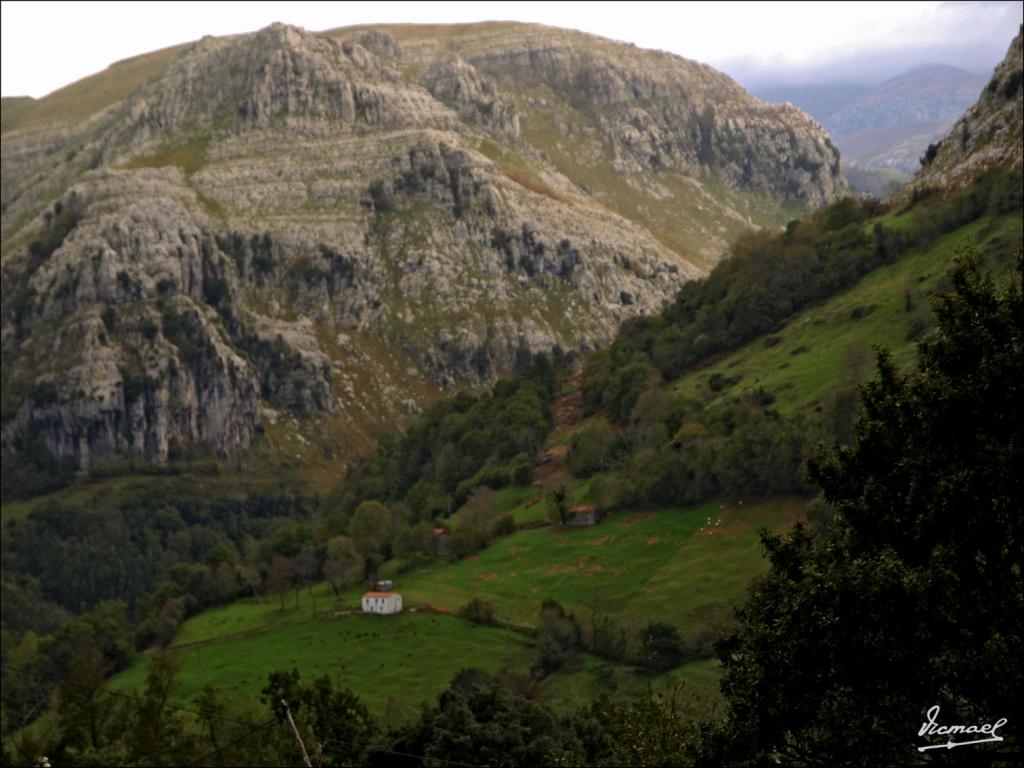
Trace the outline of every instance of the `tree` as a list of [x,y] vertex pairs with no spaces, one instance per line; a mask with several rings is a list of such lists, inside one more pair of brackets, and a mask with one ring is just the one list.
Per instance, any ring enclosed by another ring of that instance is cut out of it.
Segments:
[[338,596],[345,582],[357,572],[361,563],[361,559],[353,541],[347,536],[336,536],[328,541],[324,569],[324,575],[330,584],[335,596]]
[[171,598],[163,606],[156,620],[154,629],[156,642],[162,648],[166,648],[173,639],[186,613],[185,602],[180,598]]
[[535,671],[540,678],[563,666],[579,648],[581,643],[580,627],[572,613],[567,614],[563,607],[555,600],[549,599],[543,602],[539,613],[537,629],[537,659],[535,663]]
[[290,559],[282,555],[276,555],[273,559],[268,570],[267,579],[267,593],[279,595],[281,608],[283,612],[285,597],[294,580],[294,569]]
[[584,636],[584,642],[589,652],[596,656],[618,662],[622,662],[626,658],[628,643],[628,633],[625,627],[620,625],[608,612],[607,596],[604,592],[595,590],[591,595],[590,604],[590,618],[588,636]]
[[454,532],[453,542],[457,556],[464,557],[485,547],[493,535],[494,520],[498,514],[495,508],[495,491],[486,487],[479,487],[473,491],[469,499],[459,512],[459,523]]
[[552,507],[557,515],[559,520],[563,525],[567,522],[569,506],[566,487],[560,486],[551,492],[550,497]]
[[132,764],[161,765],[181,765],[193,762],[183,758],[180,752],[186,748],[182,718],[169,705],[170,696],[177,682],[177,675],[180,669],[180,660],[170,655],[162,654],[153,657],[148,665],[146,683],[141,700],[133,711],[129,726],[128,745]]
[[594,473],[606,469],[617,439],[617,433],[614,427],[603,419],[595,419],[586,423],[573,437],[568,460],[569,468],[575,477],[588,477]]
[[72,659],[70,672],[59,691],[57,710],[59,717],[59,725],[64,743],[79,750],[98,750],[106,744],[108,724],[115,713],[115,702],[106,689],[106,683],[103,673],[104,666],[102,656],[95,647],[87,646],[78,649]]
[[323,766],[364,765],[363,753],[378,730],[377,723],[359,698],[348,689],[335,690],[330,679],[326,676],[315,679],[308,685],[301,684],[299,672],[294,669],[290,672],[274,672],[269,676],[267,685],[263,688],[261,699],[273,713],[279,724],[275,747],[281,765],[295,765],[297,748],[287,717],[284,701],[310,754],[319,754],[318,764]]
[[197,720],[205,734],[210,744],[212,754],[208,756],[214,758],[216,765],[226,765],[234,758],[236,764],[240,764],[237,749],[233,755],[224,751],[224,744],[227,740],[225,732],[229,727],[227,720],[228,702],[226,698],[208,683],[196,700],[196,708]]
[[423,709],[419,720],[397,731],[389,748],[395,753],[426,756],[424,760],[402,760],[391,754],[378,753],[371,766],[466,764],[498,766],[579,765],[591,763],[584,725],[576,718],[559,717],[546,706],[513,693],[488,674],[470,669],[458,673],[433,707]]
[[713,703],[676,683],[662,693],[651,689],[628,700],[613,701],[604,696],[591,706],[591,712],[608,742],[611,757],[603,764],[621,766],[690,766],[695,764],[701,754],[703,723],[714,709]]
[[349,534],[362,554],[367,555],[379,553],[387,540],[389,534],[391,522],[391,514],[385,505],[376,501],[365,501],[357,508],[349,525]]
[[717,758],[732,763],[779,761],[805,765],[906,764],[920,759],[911,742],[927,708],[939,704],[944,723],[985,723],[1018,709],[1024,698],[1024,657],[1019,650],[1024,631],[1024,517],[1024,440],[1024,313],[1020,285],[1023,257],[1008,288],[999,294],[969,256],[951,273],[952,292],[934,302],[938,332],[918,345],[918,369],[902,375],[885,353],[879,354],[877,374],[863,389],[853,446],[822,452],[810,463],[811,474],[837,512],[830,534],[822,546],[801,526],[787,537],[763,536],[772,569],[738,614],[738,628],[718,646],[726,674],[722,687],[730,706],[727,746]]
[[475,597],[460,609],[460,614],[465,618],[472,623],[482,625],[491,625],[495,623],[495,607],[492,602],[479,598]]
[[443,514],[447,508],[447,502],[443,492],[438,484],[425,478],[420,478],[410,489],[406,495],[405,502],[411,513],[413,521],[429,521]]
[[678,665],[682,659],[682,644],[677,629],[669,624],[651,621],[642,632],[640,637],[641,655],[642,663],[655,669],[662,671],[670,669]]
[[312,544],[306,543],[302,547],[294,559],[294,567],[297,580],[297,587],[302,584],[307,584],[315,579],[320,570],[320,560]]
[[403,528],[398,532],[393,549],[394,556],[403,559],[429,555],[433,526],[425,520],[414,525]]

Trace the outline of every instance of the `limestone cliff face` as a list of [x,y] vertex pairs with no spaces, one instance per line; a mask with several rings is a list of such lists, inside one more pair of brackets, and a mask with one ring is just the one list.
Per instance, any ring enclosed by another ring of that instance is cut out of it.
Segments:
[[520,135],[519,116],[514,106],[502,96],[493,82],[481,77],[475,68],[456,56],[449,60],[442,60],[432,63],[424,81],[434,97],[457,110],[461,119],[476,124],[505,138],[514,139]]
[[191,46],[156,79],[127,101],[122,131],[136,143],[190,126],[258,129],[276,122],[301,129],[311,123],[329,123],[332,128],[362,126],[381,128],[420,126],[455,129],[458,119],[421,88],[407,84],[392,63],[387,44],[377,38],[377,56],[357,41],[339,43],[278,23],[251,35],[225,38],[205,38]]
[[992,77],[975,104],[969,108],[940,143],[932,159],[925,158],[925,164],[910,188],[917,189],[929,187],[947,189],[965,185],[985,169],[996,165],[1020,167],[1024,153],[1024,42],[1024,31],[1019,31],[1009,48],[1005,57],[996,67]]
[[[87,116],[60,110],[62,94],[40,103],[37,117],[5,129],[3,145],[3,443],[8,446],[25,430],[37,432],[56,455],[71,457],[82,467],[129,454],[159,463],[201,449],[238,457],[261,432],[274,450],[324,459],[356,449],[445,388],[485,384],[529,352],[586,353],[609,338],[624,319],[657,310],[686,280],[698,277],[736,232],[785,217],[782,206],[824,204],[846,189],[825,132],[799,111],[756,102],[729,79],[702,65],[569,32],[518,25],[481,25],[448,36],[430,28],[349,30],[320,34],[275,24],[253,35],[203,39],[149,64],[147,59],[126,63],[90,94],[125,91],[121,98],[93,103]],[[142,84],[124,87],[126,71]]]
[[[251,363],[234,349],[226,326],[208,300],[219,271],[206,218],[189,209],[189,195],[174,189],[174,172],[150,170],[129,175],[113,171],[96,172],[71,190],[48,214],[44,228],[27,259],[13,258],[5,264],[3,280],[4,441],[28,426],[40,433],[57,456],[72,456],[81,467],[121,454],[162,461],[202,443],[227,456],[249,446],[258,412],[259,387]],[[41,245],[51,236],[61,241],[48,257]]]
[[777,199],[824,205],[847,191],[837,152],[818,123],[793,106],[764,103],[746,93],[735,81],[709,67],[667,53],[641,50],[582,34],[538,27],[508,31],[498,29],[458,46],[472,65],[512,91],[536,85],[551,91],[578,112],[592,117],[611,150],[612,164],[618,173],[634,175],[670,170],[693,176],[709,175],[733,188],[762,192]]

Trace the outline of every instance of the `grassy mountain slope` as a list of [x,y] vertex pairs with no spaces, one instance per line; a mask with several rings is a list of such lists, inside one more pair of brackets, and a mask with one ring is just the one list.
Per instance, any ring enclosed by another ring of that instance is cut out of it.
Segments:
[[[330,673],[382,712],[392,699],[405,712],[440,693],[457,670],[471,665],[502,674],[523,675],[536,652],[531,634],[541,600],[552,596],[583,620],[594,610],[636,629],[652,618],[678,625],[685,643],[705,642],[731,620],[732,609],[744,594],[750,580],[765,569],[757,531],[766,526],[778,531],[803,515],[804,503],[794,500],[734,502],[689,509],[619,514],[592,529],[564,530],[557,525],[523,531],[499,540],[476,556],[452,564],[440,563],[394,575],[407,607],[426,604],[454,611],[475,597],[494,602],[497,619],[510,627],[476,626],[459,617],[432,613],[404,614],[396,619],[333,614],[339,610],[357,611],[360,589],[348,589],[337,601],[325,584],[286,599],[283,612],[276,599],[246,600],[200,614],[184,624],[170,649],[183,663],[181,688],[174,695],[188,701],[209,682],[241,698],[256,696],[264,682],[264,670],[296,666],[304,677]],[[626,693],[678,679],[707,695],[715,692],[714,664],[708,660],[691,661],[667,676],[584,655],[575,664],[543,680],[537,694],[549,700],[573,705],[573,689]],[[143,657],[113,681],[126,690],[141,684],[148,659]]]
[[[749,396],[761,387],[776,394],[776,406],[783,414],[818,407],[838,381],[859,382],[873,370],[873,349],[878,346],[889,350],[898,364],[908,364],[913,358],[915,337],[927,326],[929,314],[928,297],[944,286],[946,269],[955,257],[972,249],[979,254],[1004,253],[1022,238],[1022,226],[1020,216],[1013,214],[980,219],[939,238],[930,247],[913,249],[895,264],[884,266],[869,274],[854,286],[821,305],[797,314],[779,331],[760,338],[695,373],[680,378],[670,386],[684,396],[705,399],[710,406],[729,398]],[[707,384],[715,374],[727,379],[739,376],[738,381],[715,393]],[[885,219],[890,226],[899,227],[906,219],[906,214]],[[991,265],[1002,271],[1007,266],[1005,261]]]
[[63,87],[39,99],[27,97],[5,97],[2,101],[2,132],[18,130],[36,130],[56,124],[72,124],[86,119],[126,98],[157,75],[180,51],[182,46],[173,46],[126,59],[110,65],[107,69]]

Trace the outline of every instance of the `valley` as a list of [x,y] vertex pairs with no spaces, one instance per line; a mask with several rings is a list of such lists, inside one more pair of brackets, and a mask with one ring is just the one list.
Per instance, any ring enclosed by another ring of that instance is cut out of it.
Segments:
[[[2,763],[6,765],[411,765],[848,765],[850,742],[872,728],[857,765],[898,764],[909,753],[906,717],[927,693],[966,723],[1003,711],[1020,696],[1021,504],[1021,273],[1024,268],[1024,30],[987,80],[942,67],[922,68],[872,89],[850,82],[797,94],[830,113],[831,129],[795,106],[759,100],[708,64],[540,23],[485,22],[469,24],[373,24],[312,31],[279,22],[247,34],[208,37],[119,62],[41,99],[3,98],[2,405]],[[933,141],[905,184],[884,197],[850,191],[895,179],[925,132]],[[985,757],[1020,746],[1015,734]]]

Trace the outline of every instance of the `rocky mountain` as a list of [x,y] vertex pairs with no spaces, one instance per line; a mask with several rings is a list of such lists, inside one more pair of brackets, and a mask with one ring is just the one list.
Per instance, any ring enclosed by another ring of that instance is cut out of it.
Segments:
[[842,155],[844,168],[851,185],[858,191],[884,196],[887,189],[910,178],[920,167],[919,161],[930,144],[939,141],[969,106],[974,103],[986,82],[985,76],[947,65],[935,64],[915,68],[876,85],[853,83],[829,83],[804,86],[784,86],[765,88],[757,92],[759,97],[778,102],[789,101],[806,110],[827,129]]
[[624,319],[656,310],[687,280],[701,275],[735,236],[753,226],[779,224],[798,210],[827,203],[846,191],[838,154],[819,124],[794,107],[762,103],[720,72],[692,61],[564,30],[517,24],[339,29],[317,34],[277,23],[254,34],[214,38],[132,59],[40,100],[3,100],[2,431],[5,450],[33,433],[54,453],[85,467],[123,455],[158,462],[207,450],[230,457],[264,445],[280,462],[342,459],[444,389],[487,382],[528,353],[561,351],[584,353],[607,339]]
[[929,187],[947,189],[963,186],[988,167],[999,165],[1020,167],[1024,150],[1024,50],[1022,46],[1024,30],[1023,25],[1003,60],[997,65],[991,78],[979,97],[938,144],[930,148],[924,159],[924,166],[912,185],[916,190]]

